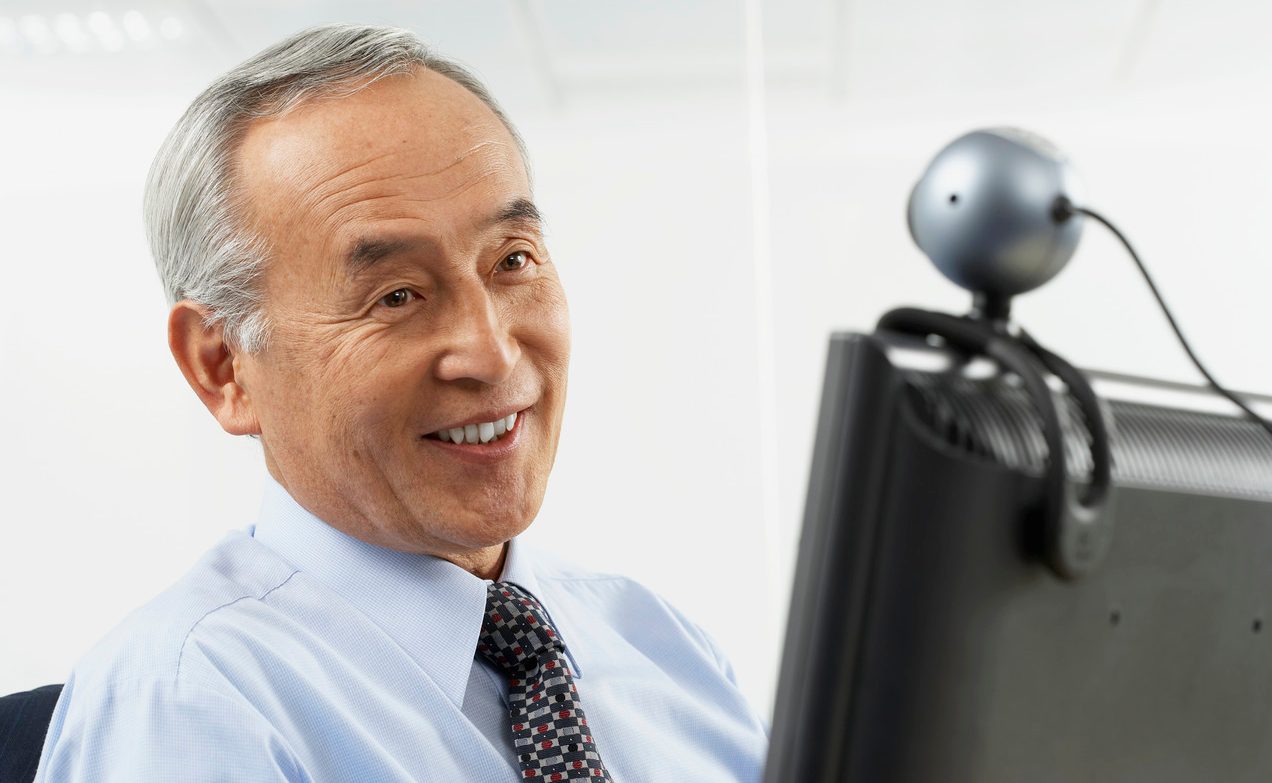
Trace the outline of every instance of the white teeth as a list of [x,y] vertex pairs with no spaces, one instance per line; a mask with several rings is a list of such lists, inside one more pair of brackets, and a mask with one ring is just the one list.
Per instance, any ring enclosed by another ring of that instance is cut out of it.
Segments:
[[508,416],[489,422],[439,430],[434,435],[441,440],[450,442],[474,444],[491,442],[512,431],[517,419],[517,412]]

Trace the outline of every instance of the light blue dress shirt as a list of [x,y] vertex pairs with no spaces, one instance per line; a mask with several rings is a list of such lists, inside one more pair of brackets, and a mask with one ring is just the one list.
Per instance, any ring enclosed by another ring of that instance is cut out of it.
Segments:
[[[179,581],[130,615],[74,666],[53,714],[36,777],[37,783],[268,781],[443,781],[521,781],[508,716],[505,678],[475,653],[489,583],[439,558],[406,554],[362,542],[335,529],[304,510],[277,484],[269,480],[259,522],[230,532]],[[767,728],[737,689],[729,663],[706,635],[657,595],[629,579],[582,569],[513,539],[501,579],[515,582],[540,599],[568,649],[582,706],[605,764],[617,783],[759,781],[767,743]],[[723,600],[740,600],[726,585],[714,585]]]

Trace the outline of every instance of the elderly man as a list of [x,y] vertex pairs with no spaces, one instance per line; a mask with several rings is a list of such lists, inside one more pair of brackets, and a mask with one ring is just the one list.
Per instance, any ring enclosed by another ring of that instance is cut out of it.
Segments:
[[727,662],[704,633],[653,593],[627,579],[587,571],[517,542],[538,512],[557,447],[566,389],[570,337],[564,293],[545,246],[520,138],[481,83],[400,29],[335,26],[303,32],[244,63],[198,96],[161,148],[147,186],[146,217],[154,255],[172,305],[168,326],[171,351],[191,387],[227,433],[259,437],[270,479],[258,521],[226,536],[177,583],[131,615],[77,663],[57,704],[36,777],[41,781],[508,781],[516,780],[750,781],[759,779],[767,733],[738,690]]

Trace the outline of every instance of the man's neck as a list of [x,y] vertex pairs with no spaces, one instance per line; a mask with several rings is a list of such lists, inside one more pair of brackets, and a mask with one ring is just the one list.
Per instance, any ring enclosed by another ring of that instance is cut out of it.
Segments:
[[506,559],[508,543],[505,543],[479,550],[452,555],[436,555],[483,579],[498,580],[503,572]]

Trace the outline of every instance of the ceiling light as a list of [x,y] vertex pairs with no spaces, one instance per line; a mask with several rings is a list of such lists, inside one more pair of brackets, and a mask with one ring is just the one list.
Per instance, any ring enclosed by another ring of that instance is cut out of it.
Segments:
[[152,37],[152,30],[148,21],[143,14],[135,10],[129,10],[122,15],[121,24],[125,32],[132,41],[139,43],[144,43]]
[[43,16],[33,14],[20,17],[18,25],[23,35],[36,51],[45,54],[55,51],[57,47],[51,31],[47,22]]
[[87,25],[103,49],[109,52],[116,52],[122,49],[125,44],[123,35],[109,15],[101,10],[88,14]]
[[175,17],[170,16],[164,18],[159,24],[159,33],[165,39],[170,40],[174,40],[182,35],[184,31],[184,26],[180,19]]
[[73,52],[83,52],[88,48],[89,38],[84,31],[80,21],[76,15],[64,12],[57,15],[52,26],[57,37],[67,49]]

